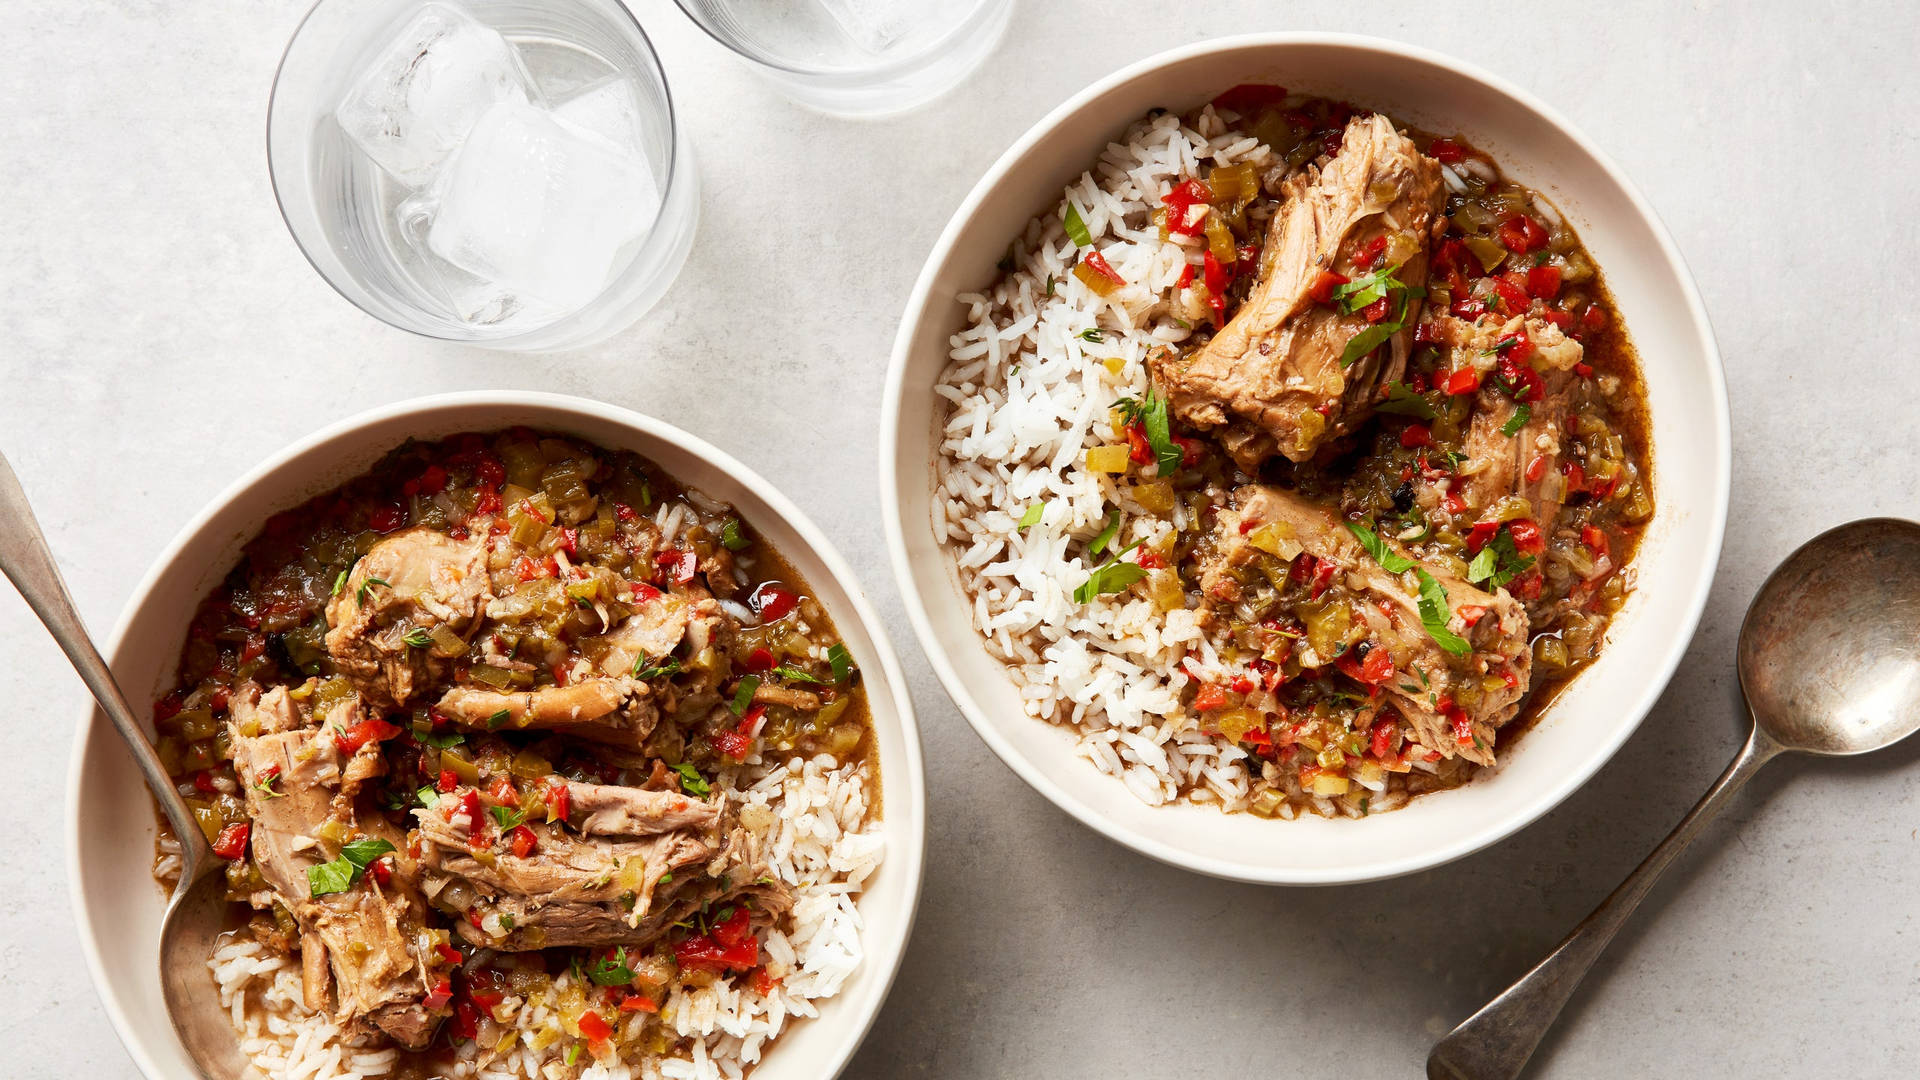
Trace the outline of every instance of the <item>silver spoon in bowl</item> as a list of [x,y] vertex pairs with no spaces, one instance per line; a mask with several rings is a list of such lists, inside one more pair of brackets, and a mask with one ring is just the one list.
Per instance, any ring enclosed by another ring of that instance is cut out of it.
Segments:
[[248,1069],[227,1011],[221,1007],[206,965],[225,926],[225,860],[215,855],[88,635],[70,597],[15,474],[4,457],[0,455],[0,567],[59,644],[129,750],[180,843],[182,870],[162,926],[159,960],[164,997],[177,1034],[206,1080],[240,1080]]
[[1540,963],[1436,1044],[1426,1063],[1429,1080],[1507,1080],[1518,1076],[1586,973],[1663,872],[1762,766],[1783,752],[1847,757],[1885,748],[1920,729],[1920,523],[1884,518],[1857,521],[1829,530],[1798,548],[1767,578],[1747,611],[1737,647],[1737,669],[1753,725],[1745,746],[1704,797],[1642,864]]

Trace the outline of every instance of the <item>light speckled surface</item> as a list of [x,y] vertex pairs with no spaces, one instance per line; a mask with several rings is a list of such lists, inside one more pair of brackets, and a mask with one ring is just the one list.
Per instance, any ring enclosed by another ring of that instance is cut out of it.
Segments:
[[[1795,4],[1546,3],[1342,5],[1102,3],[1022,3],[1007,41],[979,76],[925,111],[876,124],[829,121],[778,100],[660,0],[632,0],[661,51],[707,181],[699,237],[681,280],[648,320],[601,348],[559,357],[513,357],[432,344],[373,323],[311,273],[280,225],[263,165],[264,112],[274,64],[304,5],[287,0],[0,1],[10,45],[0,75],[0,444],[33,496],[84,613],[104,633],[153,555],[204,501],[264,455],[323,423],[395,398],[461,387],[526,387],[584,394],[655,413],[707,436],[782,486],[837,542],[867,583],[905,654],[929,753],[931,837],[919,929],[892,997],[848,1077],[1155,1077],[1231,1074],[1416,1076],[1431,1039],[1526,967],[1630,869],[1722,767],[1738,739],[1731,650],[1744,602],[1776,559],[1825,525],[1873,513],[1920,515],[1920,441],[1909,421],[1908,299],[1919,289],[1911,201],[1920,148],[1901,109],[1920,89],[1910,55],[1920,12],[1892,1],[1817,13]],[[1289,28],[1368,30],[1462,55],[1524,85],[1564,111],[1638,180],[1693,265],[1727,360],[1736,441],[1733,518],[1713,600],[1683,670],[1640,732],[1596,779],[1546,819],[1490,851],[1423,875],[1368,887],[1289,891],[1216,883],[1150,863],[1077,827],[994,760],[937,688],[900,613],[881,541],[873,460],[884,359],[912,278],[947,215],[994,155],[1060,99],[1123,62],[1219,31]],[[1543,1051],[1539,1077],[1908,1076],[1920,1049],[1916,746],[1850,764],[1784,762],[1765,774],[1667,881],[1608,955]],[[62,812],[72,723],[84,694],[17,597],[0,589],[0,682],[14,691],[12,758],[24,764],[0,897],[0,1073],[23,1078],[134,1077],[82,970],[65,883]]]

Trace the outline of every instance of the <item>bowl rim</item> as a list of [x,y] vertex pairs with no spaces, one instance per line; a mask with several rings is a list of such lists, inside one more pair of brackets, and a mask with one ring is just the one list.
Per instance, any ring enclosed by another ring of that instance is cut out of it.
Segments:
[[[1694,278],[1658,213],[1615,161],[1557,110],[1523,88],[1475,64],[1418,45],[1366,35],[1330,32],[1280,31],[1214,38],[1167,50],[1129,64],[1078,91],[1033,124],[1002,153],[971,188],[937,239],[909,296],[890,357],[882,404],[879,456],[882,517],[894,573],[911,626],[940,682],[975,732],[1007,766],[1059,808],[1102,836],[1162,863],[1219,878],[1259,884],[1334,885],[1383,880],[1442,865],[1497,843],[1542,817],[1595,775],[1637,730],[1673,676],[1702,617],[1722,550],[1731,488],[1730,416],[1722,360]],[[901,431],[902,405],[912,341],[935,306],[934,282],[978,207],[1035,147],[1049,139],[1083,108],[1104,95],[1157,70],[1205,55],[1256,48],[1283,50],[1304,48],[1342,49],[1430,65],[1510,99],[1565,135],[1592,158],[1605,180],[1619,190],[1657,243],[1659,255],[1681,287],[1678,296],[1706,364],[1711,429],[1713,506],[1694,509],[1708,517],[1705,570],[1694,583],[1662,661],[1623,710],[1629,717],[1591,756],[1544,787],[1508,818],[1418,855],[1379,860],[1346,870],[1262,866],[1189,852],[1118,825],[1046,777],[1016,742],[1001,736],[942,646],[913,570],[900,498],[903,437],[913,450],[914,483],[920,483],[920,434]]]
[[[892,695],[904,749],[901,761],[885,763],[883,779],[890,793],[896,785],[906,795],[912,827],[902,829],[910,843],[889,843],[885,864],[900,867],[905,877],[901,934],[894,941],[866,944],[860,970],[879,981],[870,1008],[846,1029],[820,1075],[829,1079],[841,1073],[867,1036],[890,994],[913,933],[924,880],[927,811],[924,759],[917,719],[897,651],[857,577],[828,537],[783,493],[729,453],[672,424],[637,411],[583,397],[544,392],[479,390],[423,395],[364,410],[324,426],[278,450],[227,485],[182,526],[152,562],[130,594],[110,635],[99,640],[110,669],[123,650],[131,624],[151,593],[213,517],[252,492],[275,473],[332,441],[395,419],[477,406],[545,412],[558,422],[571,414],[620,425],[672,444],[711,465],[764,501],[814,554],[847,597],[849,609],[871,641]],[[109,976],[94,929],[96,917],[81,886],[81,793],[88,746],[95,736],[96,705],[89,696],[81,706],[68,765],[65,805],[66,874],[77,936],[95,992],[120,1043],[143,1075],[158,1080],[165,1075],[130,1021],[116,981]]]

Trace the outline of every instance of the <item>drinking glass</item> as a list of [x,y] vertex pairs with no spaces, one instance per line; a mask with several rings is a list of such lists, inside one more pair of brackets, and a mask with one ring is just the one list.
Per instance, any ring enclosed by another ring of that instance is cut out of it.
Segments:
[[454,5],[499,32],[513,47],[540,98],[557,102],[610,78],[625,79],[633,89],[637,147],[659,192],[660,206],[650,227],[617,250],[608,280],[596,298],[571,310],[529,307],[495,319],[465,316],[456,289],[447,270],[409,230],[402,204],[421,195],[375,164],[343,130],[334,114],[353,82],[423,6],[418,0],[318,0],[294,35],[279,66],[269,108],[267,149],[275,196],[292,237],[314,268],[345,298],[379,320],[423,336],[502,349],[531,351],[576,348],[600,341],[629,325],[659,300],[683,265],[698,221],[698,176],[687,138],[676,122],[669,88],[650,41],[620,0],[462,0]]

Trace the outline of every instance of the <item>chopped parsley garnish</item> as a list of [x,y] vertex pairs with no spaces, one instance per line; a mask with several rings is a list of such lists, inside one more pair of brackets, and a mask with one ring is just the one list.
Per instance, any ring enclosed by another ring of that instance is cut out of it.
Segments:
[[1388,399],[1376,406],[1376,411],[1380,412],[1407,415],[1430,421],[1437,418],[1436,411],[1423,395],[1417,393],[1404,383],[1396,382],[1388,385]]
[[388,582],[378,577],[367,577],[356,591],[356,605],[364,606],[370,589],[376,586],[385,587],[390,587]]
[[832,670],[834,682],[838,684],[844,684],[848,681],[853,668],[852,658],[844,643],[836,642],[828,649],[828,660]]
[[1073,595],[1075,602],[1085,604],[1098,595],[1122,592],[1147,576],[1147,571],[1136,563],[1119,561],[1143,541],[1137,540],[1132,544],[1118,552],[1104,563],[1094,569],[1086,581],[1077,587]]
[[746,712],[762,680],[756,675],[746,675],[739,680],[729,705],[734,715],[741,716]]
[[742,524],[739,518],[729,518],[724,524],[721,532],[720,541],[723,547],[730,551],[740,551],[749,546],[751,542],[742,534]]
[[425,648],[432,644],[433,640],[429,631],[421,628],[417,628],[405,634],[402,640],[406,644],[414,648]]
[[627,950],[622,945],[613,955],[605,957],[591,965],[586,972],[593,983],[602,986],[621,986],[631,984],[635,977],[635,973],[627,962]]
[[1390,573],[1398,574],[1414,567],[1414,561],[1392,550],[1370,529],[1356,522],[1348,521],[1345,525],[1372,558]]
[[348,570],[343,570],[338,573],[331,589],[331,596],[338,597],[342,591],[348,578]]
[[488,806],[488,811],[494,820],[499,831],[505,833],[523,824],[526,818],[526,811],[522,809],[513,809],[500,805]]
[[1534,565],[1534,558],[1519,553],[1509,533],[1504,528],[1482,548],[1469,565],[1467,581],[1489,588],[1497,588],[1503,586]]
[[788,681],[802,682],[819,685],[827,685],[827,681],[806,671],[787,665],[781,665],[773,668],[770,674]]
[[656,662],[649,662],[645,656],[640,656],[635,659],[632,675],[636,679],[645,680],[677,674],[681,669],[681,661],[674,657],[668,657]]
[[678,774],[680,787],[684,793],[698,797],[704,797],[711,793],[711,787],[695,766],[689,763],[681,763],[672,766],[673,771]]
[[1080,332],[1077,336],[1082,340],[1092,343],[1104,343],[1104,334],[1099,328],[1090,328]]
[[1420,583],[1420,592],[1418,606],[1424,628],[1430,637],[1446,651],[1457,656],[1464,656],[1472,650],[1470,644],[1447,628],[1451,613],[1445,588],[1423,568],[1417,572]]
[[1512,416],[1499,428],[1502,434],[1510,437],[1516,435],[1530,420],[1532,413],[1531,407],[1526,404],[1518,404]]
[[1158,464],[1160,477],[1170,477],[1184,460],[1184,451],[1171,437],[1170,418],[1165,400],[1156,394],[1153,387],[1149,385],[1143,399],[1123,398],[1114,404],[1128,423],[1139,423]]
[[1503,355],[1517,344],[1518,336],[1509,336],[1502,339],[1490,348],[1481,351],[1479,355],[1484,356]]
[[507,709],[500,709],[489,716],[486,722],[486,726],[489,731],[498,730],[512,721],[511,711]]
[[1093,539],[1088,546],[1089,553],[1093,555],[1101,555],[1117,535],[1120,527],[1120,513],[1118,509],[1114,509],[1110,514],[1107,525]]
[[439,800],[439,795],[433,786],[422,786],[416,792],[416,798],[422,807],[433,808]]
[[1070,239],[1078,246],[1083,247],[1092,246],[1092,237],[1073,201],[1068,201],[1064,217],[1065,230]]
[[346,891],[373,861],[395,849],[391,843],[378,838],[364,838],[350,842],[342,847],[338,859],[308,868],[308,874],[311,898]]
[[1045,508],[1045,502],[1031,504],[1023,513],[1018,523],[1018,529],[1022,531],[1034,525],[1039,524],[1042,519]]

